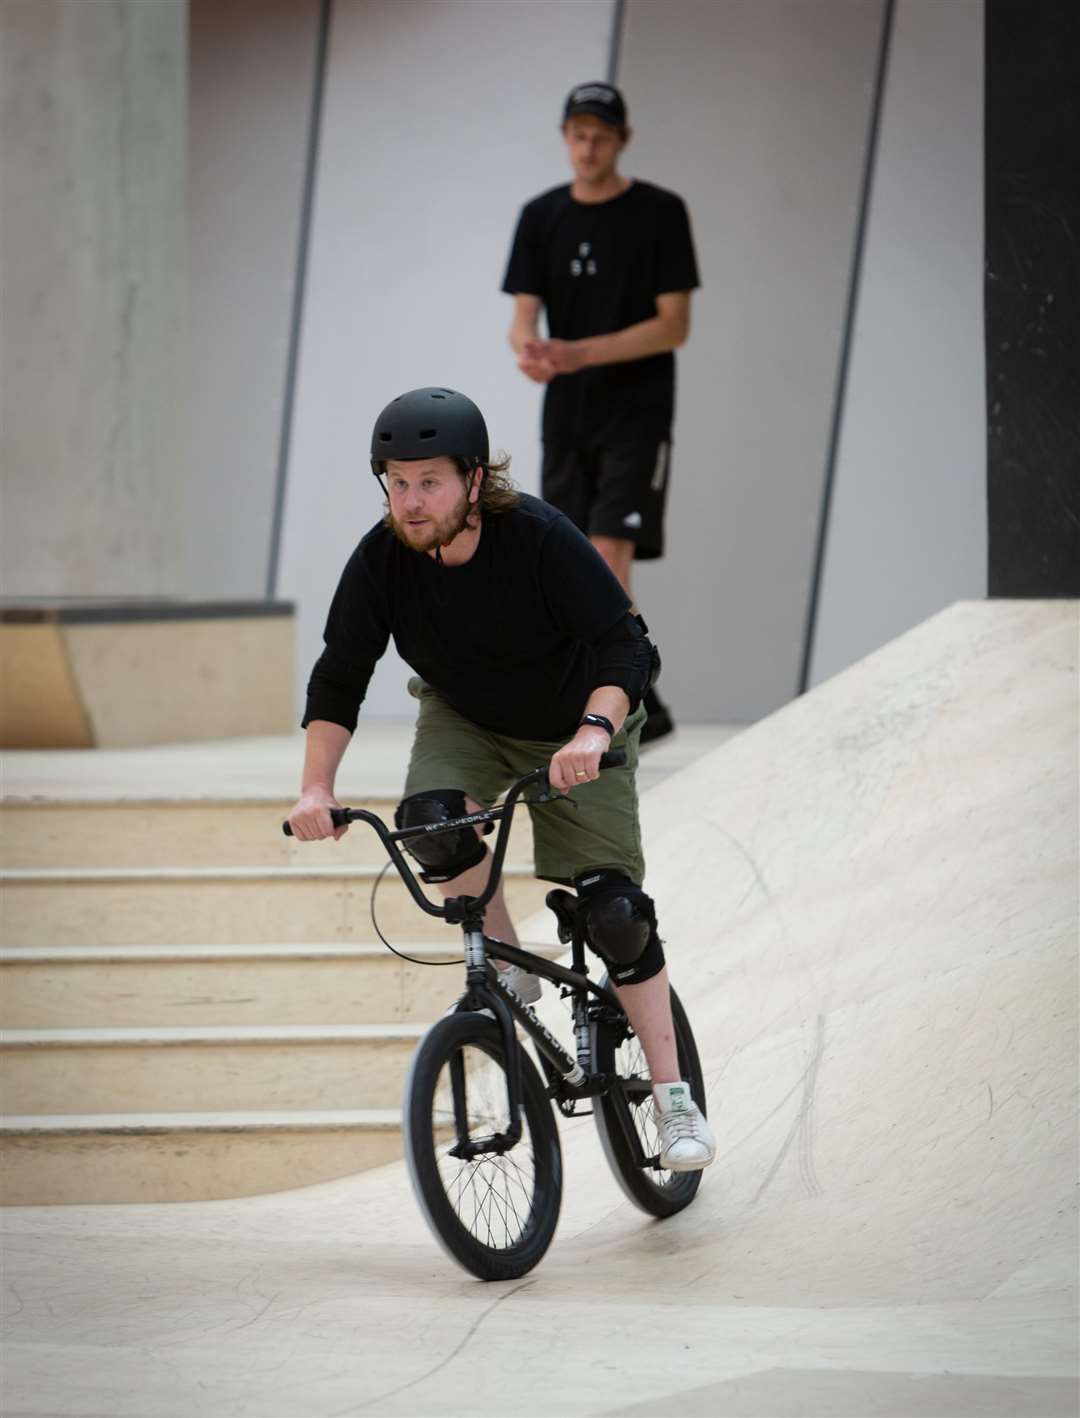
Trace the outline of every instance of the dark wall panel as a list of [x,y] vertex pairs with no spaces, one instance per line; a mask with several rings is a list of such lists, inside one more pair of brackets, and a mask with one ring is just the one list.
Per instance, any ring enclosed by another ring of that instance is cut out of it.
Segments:
[[1080,9],[1074,0],[988,0],[986,67],[986,317],[988,405],[989,589],[992,597],[1080,596],[1080,79]]

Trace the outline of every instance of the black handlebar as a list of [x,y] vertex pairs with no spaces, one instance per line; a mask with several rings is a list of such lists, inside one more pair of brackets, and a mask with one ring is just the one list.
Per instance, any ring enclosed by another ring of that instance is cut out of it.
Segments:
[[[363,809],[331,809],[331,819],[337,827],[356,821],[366,821],[376,832],[414,901],[425,913],[449,921],[460,922],[466,919],[466,908],[470,919],[482,919],[483,910],[492,898],[500,880],[513,812],[520,794],[531,784],[542,784],[544,793],[548,790],[548,766],[543,766],[526,775],[510,788],[501,804],[489,809],[450,820],[437,826],[428,825],[390,831],[380,817]],[[500,822],[487,883],[479,898],[455,898],[440,906],[433,904],[423,892],[397,844],[401,841],[420,835],[450,831],[496,820]],[[600,769],[623,766],[626,761],[625,750],[612,750],[600,756]],[[290,825],[286,820],[281,826],[286,836],[293,836]]]
[[[509,791],[503,805],[469,817],[456,819],[440,827],[439,831],[455,830],[460,826],[476,821],[493,820],[504,815],[506,807],[516,806],[516,799],[526,786],[534,782],[546,781],[548,769],[544,768],[535,770],[517,782]],[[366,820],[382,830],[379,835],[391,840],[420,834],[423,829],[413,832],[406,831],[390,834],[379,819],[360,810],[345,808],[330,808],[331,822],[335,828],[347,825],[356,820]],[[598,766],[600,770],[624,766],[626,762],[626,753],[624,749],[608,750],[601,755]],[[283,834],[288,837],[294,836],[289,822],[285,820],[282,824]]]
[[608,750],[602,754],[599,761],[599,768],[602,770],[609,768],[625,766],[627,757],[625,749]]

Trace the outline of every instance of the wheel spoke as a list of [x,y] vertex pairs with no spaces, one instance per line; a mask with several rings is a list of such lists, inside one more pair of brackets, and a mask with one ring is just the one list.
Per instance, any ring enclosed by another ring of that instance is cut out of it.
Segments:
[[506,1153],[482,1154],[472,1158],[451,1156],[451,1149],[460,1143],[459,1130],[471,1141],[505,1132],[509,1125],[505,1075],[502,1065],[480,1048],[467,1044],[444,1064],[433,1094],[432,1131],[436,1164],[448,1203],[466,1231],[491,1250],[504,1251],[521,1243],[530,1231],[536,1209],[537,1163],[526,1107],[521,1110],[522,1134],[518,1143]]
[[[607,1159],[628,1198],[648,1213],[661,1217],[673,1214],[691,1202],[701,1181],[700,1173],[678,1173],[656,1167],[642,1167],[637,1149],[645,1160],[655,1158],[662,1149],[657,1108],[650,1088],[641,1088],[651,1077],[640,1041],[623,1025],[602,1017],[594,1027],[597,1069],[616,1072],[628,1085],[620,1097],[610,1096],[599,1099],[596,1111],[597,1123]],[[696,1097],[702,1085],[700,1066],[689,1023],[673,990],[672,1007],[681,1077],[690,1080]],[[630,1119],[636,1145],[625,1135],[624,1124]]]
[[[655,1101],[651,1094],[641,1103],[631,1110],[646,1158],[657,1156],[660,1150],[660,1141]],[[629,1057],[626,1061],[626,1071],[642,1077],[648,1077],[648,1068],[640,1042],[635,1037],[627,1045]],[[654,1174],[657,1180],[654,1184],[666,1187],[678,1182],[678,1174],[659,1168]]]

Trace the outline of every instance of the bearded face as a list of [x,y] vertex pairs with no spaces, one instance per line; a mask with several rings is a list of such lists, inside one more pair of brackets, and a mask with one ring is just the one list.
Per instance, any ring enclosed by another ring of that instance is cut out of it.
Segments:
[[414,552],[429,553],[447,545],[466,528],[477,514],[469,499],[469,483],[464,479],[451,459],[442,457],[414,463],[391,462],[386,469],[390,504],[385,520],[400,542]]

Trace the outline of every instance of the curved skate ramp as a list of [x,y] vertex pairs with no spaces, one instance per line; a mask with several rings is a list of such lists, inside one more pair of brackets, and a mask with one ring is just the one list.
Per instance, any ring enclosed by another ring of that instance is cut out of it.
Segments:
[[645,811],[650,873],[675,978],[698,1032],[722,1151],[692,1209],[658,1224],[632,1209],[607,1172],[589,1119],[565,1125],[566,1193],[561,1227],[545,1263],[520,1283],[488,1287],[451,1268],[418,1219],[401,1166],[282,1196],[199,1205],[25,1210],[11,1214],[7,1274],[19,1297],[8,1331],[9,1414],[359,1414],[1060,1415],[1075,1414],[1077,945],[1077,604],[959,604],[650,792]]

